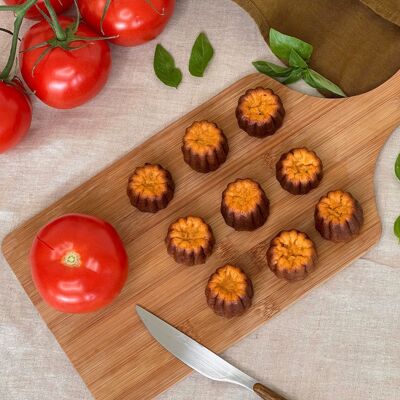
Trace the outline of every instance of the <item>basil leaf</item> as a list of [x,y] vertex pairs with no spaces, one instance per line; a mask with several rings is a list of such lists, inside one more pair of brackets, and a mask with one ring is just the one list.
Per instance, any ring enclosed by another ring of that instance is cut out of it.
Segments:
[[307,68],[308,66],[306,62],[304,61],[295,49],[291,49],[289,54],[289,58],[288,62],[291,67],[303,68]]
[[342,97],[346,97],[346,95],[340,88],[340,87],[335,84],[315,71],[311,69],[307,69],[304,73],[303,79],[312,87],[322,91],[326,91],[335,95]]
[[213,48],[207,37],[204,33],[200,33],[195,41],[193,45],[189,62],[189,70],[192,75],[198,77],[202,77],[206,68],[213,56],[214,52]]
[[400,241],[400,215],[396,220],[394,224],[394,233]]
[[398,179],[400,180],[400,153],[397,157],[395,164],[395,173]]
[[288,77],[292,70],[292,68],[288,67],[285,67],[268,62],[264,61],[256,61],[252,63],[253,65],[257,70],[259,72],[268,76],[273,77]]
[[299,68],[294,68],[291,72],[289,76],[285,79],[281,81],[281,83],[286,84],[290,84],[295,82],[302,78],[303,73],[303,69]]
[[301,58],[307,62],[309,61],[313,51],[313,46],[310,44],[294,37],[283,34],[276,30],[271,28],[269,32],[269,44],[272,51],[275,55],[284,60],[287,61],[289,60],[290,50],[293,49],[297,51]]
[[182,80],[182,74],[180,69],[176,68],[174,60],[172,56],[161,44],[157,44],[154,56],[154,60],[153,64],[155,73],[156,75],[165,85],[177,88]]

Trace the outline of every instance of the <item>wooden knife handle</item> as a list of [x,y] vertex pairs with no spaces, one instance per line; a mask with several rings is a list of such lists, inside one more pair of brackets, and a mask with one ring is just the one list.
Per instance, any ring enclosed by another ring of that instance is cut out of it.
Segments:
[[260,383],[256,383],[253,387],[253,391],[260,397],[265,400],[288,400],[283,397]]

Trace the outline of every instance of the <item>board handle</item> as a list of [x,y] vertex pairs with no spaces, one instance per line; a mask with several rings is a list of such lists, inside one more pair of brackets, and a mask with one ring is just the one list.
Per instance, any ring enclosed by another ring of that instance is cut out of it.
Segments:
[[253,387],[253,391],[260,397],[265,400],[288,400],[272,390],[265,386],[260,383],[256,383]]

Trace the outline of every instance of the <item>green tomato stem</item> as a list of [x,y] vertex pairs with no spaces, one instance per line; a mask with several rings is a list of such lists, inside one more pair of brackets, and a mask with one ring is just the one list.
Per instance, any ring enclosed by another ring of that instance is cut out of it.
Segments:
[[22,23],[26,13],[30,7],[32,7],[39,0],[27,0],[23,4],[16,6],[0,6],[0,11],[14,11],[16,16],[14,23],[14,29],[11,48],[8,60],[6,66],[0,74],[0,80],[6,80],[8,79],[14,64],[16,56],[18,41],[19,34]]
[[165,16],[165,8],[163,7],[161,11],[158,10],[153,3],[152,0],[145,0],[156,13],[161,16]]
[[4,5],[0,5],[0,11],[13,11],[13,12],[17,11],[20,6],[18,5],[10,6]]
[[56,13],[49,0],[44,0],[45,5],[48,11],[52,21],[52,27],[56,36],[59,41],[65,41],[67,37],[65,32],[61,26],[58,20],[58,17]]

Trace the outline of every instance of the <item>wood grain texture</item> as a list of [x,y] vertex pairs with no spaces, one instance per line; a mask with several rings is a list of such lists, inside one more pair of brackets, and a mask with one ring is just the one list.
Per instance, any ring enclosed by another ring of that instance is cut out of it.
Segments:
[[[135,304],[140,304],[216,352],[223,351],[367,251],[380,237],[381,227],[375,204],[373,178],[376,158],[386,139],[400,120],[400,72],[380,87],[364,95],[343,99],[312,98],[289,89],[269,78],[258,74],[247,76],[151,138],[102,172],[37,215],[7,236],[3,243],[4,254],[28,295],[96,399],[151,399],[192,371],[159,346],[147,332],[134,311]],[[120,233],[130,258],[130,269],[128,281],[119,298],[110,306],[96,313],[85,315],[63,314],[53,310],[43,303],[32,282],[28,261],[29,249],[37,230],[51,219],[69,212],[93,214],[112,223]],[[279,230],[295,228],[305,231],[315,241],[320,258],[318,269],[304,281],[290,283],[277,279],[267,266],[265,255],[270,240]],[[365,214],[365,224],[359,237],[346,244],[333,244],[322,239],[314,229],[313,212],[318,198],[329,190],[339,188],[350,191],[362,204]],[[225,224],[220,213],[221,194],[227,184],[239,177],[251,177],[262,185],[271,203],[271,215],[263,227],[253,232],[236,232]],[[226,320],[216,316],[207,306],[204,291],[209,275],[226,262],[241,266],[253,280],[255,295],[252,308],[242,317]],[[169,224],[178,218],[190,214],[201,216],[211,225],[217,241],[214,253],[205,265],[190,267],[177,265],[167,253],[164,240]],[[281,98],[287,112],[283,127],[274,135],[262,140],[250,137],[238,128],[234,113],[238,98],[246,90],[260,85],[272,88]],[[192,170],[184,163],[180,148],[185,128],[200,118],[215,121],[228,137],[230,150],[226,163],[212,174],[201,174]],[[126,192],[128,178],[136,166],[146,162],[159,163],[172,173],[176,186],[175,196],[167,208],[154,215],[139,212],[130,205]],[[317,152],[324,165],[324,177],[319,187],[305,196],[293,196],[282,189],[276,180],[274,167],[281,154],[296,146],[306,146]]]

